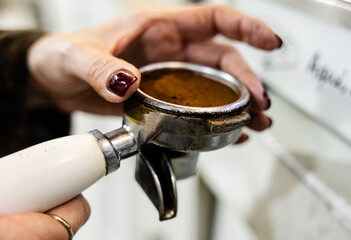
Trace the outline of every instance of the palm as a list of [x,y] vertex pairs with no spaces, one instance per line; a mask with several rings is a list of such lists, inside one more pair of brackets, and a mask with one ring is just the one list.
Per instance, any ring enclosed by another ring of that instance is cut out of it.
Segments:
[[183,61],[185,60],[184,47],[185,44],[180,34],[173,23],[169,22],[158,22],[147,29],[139,36],[131,41],[128,47],[121,53],[116,56],[123,59],[124,59],[138,67],[145,65],[149,63],[160,61],[175,61],[173,60]]

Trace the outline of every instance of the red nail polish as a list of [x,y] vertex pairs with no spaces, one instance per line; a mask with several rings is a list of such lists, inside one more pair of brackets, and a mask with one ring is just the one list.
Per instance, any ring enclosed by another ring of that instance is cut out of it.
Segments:
[[128,89],[133,83],[137,81],[137,77],[125,70],[121,70],[111,75],[111,76],[108,82],[108,89],[115,94],[121,97],[123,97]]
[[243,133],[240,137],[240,139],[239,137],[240,142],[243,142],[249,139],[249,136],[247,134]]
[[248,140],[249,138],[249,136],[247,134],[243,133],[242,133],[238,140],[233,144],[239,144],[244,142]]
[[281,38],[276,34],[275,33],[276,38],[277,38],[279,43],[278,44],[277,48],[281,48],[283,44],[283,42]]
[[271,105],[271,101],[267,93],[265,92],[264,91],[264,95],[263,95],[266,100],[267,104],[267,105],[265,109],[265,110],[269,109]]

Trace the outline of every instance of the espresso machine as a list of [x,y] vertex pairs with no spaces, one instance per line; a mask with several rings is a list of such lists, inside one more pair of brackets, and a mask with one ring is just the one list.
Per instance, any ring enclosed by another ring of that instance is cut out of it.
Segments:
[[44,212],[73,198],[103,177],[117,170],[120,166],[120,161],[135,155],[137,159],[135,173],[136,180],[152,202],[158,211],[160,220],[170,219],[176,216],[177,210],[177,196],[176,181],[194,175],[199,152],[218,149],[234,142],[239,138],[242,128],[251,120],[247,110],[250,98],[248,90],[237,80],[233,76],[213,68],[182,62],[162,62],[148,65],[140,69],[141,74],[164,69],[181,69],[190,71],[221,83],[229,87],[239,96],[235,102],[226,105],[214,107],[193,107],[178,105],[162,101],[148,95],[139,89],[131,98],[124,103],[123,123],[121,128],[104,134],[96,129],[85,134],[68,136],[42,143],[4,157],[0,159],[0,181],[4,184],[0,185],[0,216],[31,211]]

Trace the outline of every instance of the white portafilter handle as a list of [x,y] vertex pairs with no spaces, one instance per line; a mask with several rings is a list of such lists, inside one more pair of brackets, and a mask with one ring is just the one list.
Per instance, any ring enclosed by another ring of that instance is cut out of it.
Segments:
[[[105,135],[96,130],[86,134],[69,136],[48,141],[28,148],[4,157],[0,159],[0,216],[18,213],[31,212],[44,212],[69,200],[76,196],[104,176],[112,171],[118,169],[120,161],[123,156],[122,152],[128,152],[135,143],[133,136],[123,128],[121,128]],[[112,146],[111,139],[116,145]],[[127,150],[120,149],[122,148],[128,148]],[[112,139],[105,136],[109,135]]]

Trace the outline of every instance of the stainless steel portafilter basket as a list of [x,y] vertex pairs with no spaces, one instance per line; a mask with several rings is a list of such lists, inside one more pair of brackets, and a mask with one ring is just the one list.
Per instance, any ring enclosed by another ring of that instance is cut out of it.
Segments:
[[140,69],[141,74],[149,72],[167,69],[186,69],[228,86],[239,96],[238,100],[230,104],[216,107],[191,107],[173,104],[159,100],[148,95],[139,89],[133,97],[124,104],[124,123],[138,138],[138,145],[139,147],[147,143],[151,143],[161,147],[183,152],[192,151],[207,151],[221,148],[231,143],[237,139],[241,131],[241,127],[248,123],[250,118],[246,110],[249,103],[249,93],[245,87],[231,75],[215,69],[198,65],[180,62],[166,62],[162,63],[157,63],[146,66]]

